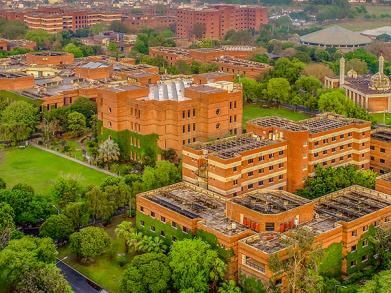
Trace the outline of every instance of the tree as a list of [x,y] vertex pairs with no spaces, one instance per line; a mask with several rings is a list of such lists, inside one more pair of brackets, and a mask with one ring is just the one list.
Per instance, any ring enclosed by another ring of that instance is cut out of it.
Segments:
[[159,161],[156,163],[156,167],[146,167],[142,176],[143,186],[143,190],[149,190],[168,185],[175,183],[179,181],[181,177],[181,175],[178,169],[174,164],[167,161]]
[[330,67],[321,63],[313,63],[305,66],[305,67],[302,73],[308,76],[312,76],[316,78],[322,82],[324,82],[324,77],[326,76],[331,77],[335,76],[334,72],[330,69]]
[[86,202],[82,201],[78,201],[76,202],[71,202],[66,205],[64,209],[64,215],[68,217],[72,222],[74,228],[79,228],[82,226],[87,224],[90,217],[90,216]]
[[376,230],[375,235],[369,237],[369,241],[373,244],[374,244],[374,252],[375,250],[378,256],[377,261],[377,267],[383,270],[386,269],[391,269],[391,252],[389,248],[391,247],[391,225],[389,224],[385,224],[377,229]]
[[128,27],[122,22],[120,21],[115,21],[111,22],[109,29],[115,32],[122,33],[128,33],[129,31]]
[[373,73],[377,72],[378,66],[378,61],[376,56],[370,53],[363,48],[361,48],[357,49],[357,50],[349,52],[345,55],[345,60],[358,59],[366,62],[370,71]]
[[287,248],[287,259],[282,260],[277,252],[270,257],[269,266],[277,278],[283,271],[287,281],[287,292],[317,292],[315,289],[319,287],[321,279],[319,275],[318,270],[323,254],[321,247],[315,244],[314,233],[308,229],[304,228],[300,228],[289,231],[284,239],[281,239],[282,244]]
[[15,214],[14,216],[14,212],[12,208],[9,204],[0,202],[0,250],[4,248],[8,243],[8,242],[11,238],[12,234],[15,230],[16,228],[14,220]]
[[93,185],[87,193],[86,191],[85,197],[89,212],[92,217],[95,223],[97,219],[101,219],[107,222],[113,214],[115,210],[114,203],[109,201],[109,198],[107,193],[101,190],[97,187]]
[[246,78],[240,78],[240,81],[242,85],[243,91],[243,95],[244,101],[248,103],[253,102],[255,102],[261,95],[262,94],[260,84],[256,81],[252,79]]
[[83,53],[81,49],[76,45],[73,43],[69,43],[62,49],[66,52],[73,54],[75,58],[79,58],[83,57]]
[[169,283],[171,275],[170,269],[168,264],[170,259],[165,255],[161,253],[146,253],[135,257],[134,257],[130,264],[124,272],[120,287],[120,292],[138,292],[142,293],[153,292],[151,293],[165,292],[169,292]]
[[391,284],[391,270],[385,270],[387,271],[382,271],[374,276],[371,280],[366,282],[364,286],[359,289],[358,288],[358,293],[385,293],[390,292]]
[[66,280],[61,272],[62,271],[53,264],[46,264],[48,265],[43,265],[38,268],[31,269],[26,271],[23,276],[16,285],[16,292],[30,293],[43,292],[70,293],[74,292],[73,291],[70,285]]
[[289,83],[293,84],[300,76],[305,66],[305,64],[297,59],[294,58],[291,60],[287,58],[279,58],[276,62],[274,67],[272,71],[264,77],[267,78],[268,76],[278,78],[285,78],[287,79]]
[[110,53],[112,56],[116,56],[118,53],[118,49],[115,43],[113,42],[109,42],[108,46],[107,48]]
[[73,233],[70,237],[70,247],[72,252],[81,258],[92,258],[100,255],[111,245],[111,241],[109,236],[106,231],[102,228],[96,227],[87,227],[82,229],[78,232]]
[[108,166],[108,164],[119,160],[120,155],[120,151],[119,147],[117,143],[110,139],[106,139],[103,143],[99,145],[98,152],[98,160],[102,162]]
[[376,177],[376,173],[371,170],[361,170],[352,165],[336,167],[338,168],[330,167],[324,168],[320,165],[317,165],[315,171],[315,176],[307,179],[303,189],[297,191],[296,193],[307,198],[313,199],[338,190],[355,184],[374,189]]
[[267,88],[265,93],[269,100],[274,101],[281,103],[288,102],[290,95],[291,88],[289,83],[287,79],[283,78],[273,78],[269,80],[267,84]]
[[9,105],[2,111],[0,121],[1,126],[0,129],[0,135],[3,139],[8,140],[15,142],[28,139],[31,134],[35,130],[38,120],[38,109],[33,104],[23,101],[15,101]]
[[59,203],[60,207],[64,207],[69,203],[78,201],[81,197],[84,191],[83,188],[80,183],[76,180],[72,178],[71,178],[59,177],[54,184],[51,192],[56,201]]
[[117,225],[117,226],[115,229],[115,233],[117,237],[124,240],[126,252],[128,252],[129,247],[128,244],[128,240],[135,231],[135,230],[132,223],[128,221],[124,221]]
[[50,34],[46,31],[42,29],[38,29],[40,30],[31,30],[26,33],[25,38],[28,40],[35,41],[38,47],[42,47],[46,45],[50,38]]
[[72,135],[76,137],[83,135],[86,129],[86,117],[82,114],[78,112],[72,112],[68,114],[67,119],[67,129],[70,133]]
[[1,20],[0,23],[0,31],[1,37],[8,39],[16,39],[23,38],[25,35],[27,30],[27,26],[21,21],[17,21]]
[[356,58],[355,58],[348,60],[346,64],[346,71],[352,70],[352,69],[358,73],[356,74],[362,75],[367,73],[368,71],[368,66],[366,62]]
[[49,237],[53,239],[54,240],[64,240],[68,239],[69,235],[71,235],[74,230],[73,224],[71,220],[66,216],[62,214],[57,214],[59,215],[52,215],[41,225],[39,233],[41,237]]
[[192,33],[197,39],[201,39],[206,30],[205,24],[203,23],[195,23],[193,26]]
[[2,250],[0,250],[0,270],[2,273],[2,277],[10,284],[15,284],[22,280],[27,272],[37,269],[46,264],[54,264],[57,253],[54,243],[51,238],[35,238],[27,236],[16,240],[11,240],[7,246]]
[[219,258],[217,252],[211,249],[210,245],[199,239],[186,239],[186,240],[175,242],[172,246],[169,256],[170,256],[170,265],[172,272],[172,279],[174,284],[174,288],[180,291],[190,289],[192,288],[195,292],[207,292],[209,287],[210,282],[216,283],[224,277],[226,269],[224,262]]
[[235,281],[233,280],[228,280],[221,284],[221,285],[218,290],[218,293],[240,293],[242,292],[240,288],[240,287],[237,286]]
[[155,237],[144,235],[143,238],[139,242],[137,246],[137,251],[140,252],[144,253],[149,252],[159,253],[164,252],[167,248],[167,247],[164,243],[164,241],[159,237],[155,236]]

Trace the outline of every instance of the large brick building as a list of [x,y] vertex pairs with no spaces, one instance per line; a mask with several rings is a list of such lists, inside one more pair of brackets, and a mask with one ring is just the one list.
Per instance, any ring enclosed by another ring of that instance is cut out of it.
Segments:
[[89,9],[72,9],[67,7],[53,6],[48,6],[46,7],[40,7],[36,9],[31,9],[5,10],[0,12],[0,17],[10,20],[16,20],[23,21],[31,29],[36,30],[41,29],[51,33],[55,33],[65,30],[77,31],[76,30],[90,27],[98,23],[109,23],[113,21],[120,20],[123,18],[122,13],[114,11],[96,11]]
[[172,242],[197,235],[202,238],[205,233],[214,235],[222,246],[234,252],[229,268],[229,276],[234,278],[250,276],[262,281],[274,280],[277,285],[285,284],[285,275],[274,275],[269,266],[269,258],[276,253],[282,260],[288,257],[288,247],[282,239],[290,236],[289,232],[298,227],[306,228],[314,234],[315,242],[325,249],[326,255],[332,251],[335,262],[330,266],[336,270],[340,268],[343,274],[347,275],[360,271],[377,258],[368,240],[368,236],[373,235],[374,228],[391,223],[391,195],[357,186],[352,186],[311,201],[282,190],[255,190],[231,199],[224,198],[215,193],[188,183],[180,183],[139,194],[137,200],[136,226],[147,234],[161,237],[164,241]]
[[247,125],[247,131],[255,134],[265,139],[284,139],[287,143],[287,190],[293,192],[298,189],[303,187],[306,178],[315,174],[315,169],[317,165],[325,167],[331,166],[335,167],[344,165],[351,164],[363,169],[368,169],[370,166],[370,144],[371,126],[370,122],[362,120],[345,118],[341,116],[325,113],[309,119],[297,122],[277,117],[267,117],[250,120]]
[[365,75],[359,76],[353,69],[345,73],[345,61],[343,57],[340,60],[340,73],[339,78],[327,77],[326,75],[324,83],[326,88],[340,88],[344,90],[347,97],[348,97],[356,104],[373,113],[387,112],[391,112],[391,85],[389,77],[384,74],[384,58],[381,54],[379,58],[379,71],[373,75]]
[[373,131],[371,135],[370,154],[370,168],[378,173],[383,174],[391,171],[391,128],[378,128]]
[[226,33],[232,30],[238,31],[241,30],[253,30],[258,31],[261,26],[268,23],[267,9],[264,7],[256,6],[221,4],[217,4],[199,8],[177,8],[177,37],[185,39],[203,38],[216,39],[222,39]]
[[148,87],[139,86],[111,87],[101,89],[97,100],[98,112],[98,119],[102,122],[103,132],[117,139],[123,152],[132,159],[139,160],[149,148],[173,149],[179,152],[183,146],[198,141],[206,141],[213,138],[221,138],[230,133],[241,133],[242,117],[242,90],[240,85],[224,81],[199,85],[192,85],[190,80],[165,81]]
[[262,139],[255,135],[248,135],[248,134],[207,143],[196,143],[184,147],[182,153],[182,176],[183,180],[189,182],[227,197],[236,196],[250,190],[261,188],[278,189],[285,189],[287,178],[287,142],[281,139],[274,140],[268,139]]

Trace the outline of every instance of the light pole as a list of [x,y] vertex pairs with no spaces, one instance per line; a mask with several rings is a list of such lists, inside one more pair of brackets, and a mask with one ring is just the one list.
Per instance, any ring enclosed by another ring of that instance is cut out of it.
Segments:
[[58,214],[60,214],[60,210],[56,207],[57,206],[53,204],[52,206],[57,210]]

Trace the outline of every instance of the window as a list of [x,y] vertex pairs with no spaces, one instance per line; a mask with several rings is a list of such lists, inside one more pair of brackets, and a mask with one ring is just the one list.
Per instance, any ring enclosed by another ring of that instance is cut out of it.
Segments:
[[274,157],[274,153],[270,154],[269,155],[269,159],[273,158]]
[[384,165],[385,161],[384,159],[380,159],[380,163],[383,163]]
[[353,230],[351,233],[352,236],[355,237],[357,236],[357,230]]
[[264,273],[265,271],[265,265],[247,256],[243,256],[243,263],[249,267],[259,272]]
[[109,113],[112,113],[112,109],[113,108],[109,107],[108,108]]
[[161,217],[161,222],[165,223],[166,222],[166,218],[162,216]]
[[140,222],[140,226],[144,227],[145,225],[145,223],[142,219]]
[[332,152],[335,152],[336,150],[336,148],[332,148]]
[[365,238],[362,242],[362,246],[364,247],[368,246],[368,240],[366,239]]
[[273,223],[265,223],[265,230],[268,231],[274,231],[275,229],[275,224]]
[[250,177],[253,176],[253,171],[249,171],[251,172],[248,172],[248,176]]
[[352,260],[350,263],[350,267],[352,268],[356,266],[356,260]]
[[279,175],[278,179],[279,177],[279,180],[281,180],[283,179],[283,175]]
[[190,230],[186,227],[184,226],[183,225],[182,230],[184,233],[188,233],[189,231]]
[[369,231],[368,230],[368,225],[364,225],[366,226],[363,226],[363,232]]
[[269,171],[272,171],[274,167],[275,166],[269,166],[268,170],[269,168]]
[[279,151],[279,155],[283,155],[284,153],[284,151]]
[[142,205],[140,208],[141,213],[142,212],[144,212],[144,207]]
[[274,178],[269,178],[268,182],[269,180],[269,183],[272,183],[274,180]]
[[264,160],[264,156],[260,156],[259,159],[259,161],[263,161]]
[[351,246],[351,252],[355,252],[357,250],[357,246],[356,245],[352,245],[354,246]]
[[174,236],[172,236],[172,242],[176,242],[177,240],[178,239]]
[[361,262],[366,262],[368,259],[368,255],[363,255],[365,256],[362,256],[361,260],[363,261]]
[[279,168],[283,168],[284,166],[284,164],[283,163],[279,163]]
[[165,232],[164,231],[160,231],[160,236],[165,238]]
[[386,216],[384,220],[387,224],[387,222],[390,222],[391,217],[387,216],[387,218]]
[[151,226],[150,229],[153,233],[154,232],[156,231],[155,226]]
[[235,165],[233,168],[233,172],[236,172],[237,171],[237,167]]
[[217,123],[216,125],[216,129],[219,129],[220,127],[220,123]]
[[249,184],[248,187],[248,189],[252,189],[253,188],[253,184]]
[[327,150],[325,150],[324,149],[323,154],[327,154]]
[[332,141],[336,141],[336,137],[332,137]]
[[173,221],[171,224],[173,228],[177,228],[177,223]]
[[264,172],[264,168],[262,168],[258,170],[258,173],[263,173]]
[[253,163],[253,159],[249,159],[248,162],[248,164],[252,164]]
[[385,149],[384,148],[380,148],[380,152],[383,153],[385,153]]
[[216,115],[218,115],[222,112],[221,111],[220,109],[216,109]]
[[155,217],[155,212],[150,211],[152,212],[150,213],[151,217]]
[[260,186],[264,185],[264,184],[263,180],[262,180],[258,182],[259,187]]
[[344,138],[344,134],[341,134],[340,137],[342,140]]
[[275,281],[275,286],[277,286],[277,287],[282,285],[282,279],[280,278]]
[[237,185],[238,184],[238,180],[236,179],[234,180],[233,181],[233,185]]
[[328,139],[323,139],[323,143],[325,144],[328,143]]

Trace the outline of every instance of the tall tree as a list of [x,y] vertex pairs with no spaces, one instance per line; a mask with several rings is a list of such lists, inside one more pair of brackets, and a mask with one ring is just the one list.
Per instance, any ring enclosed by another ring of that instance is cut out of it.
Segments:
[[291,89],[290,85],[287,79],[283,78],[272,78],[268,81],[267,86],[267,88],[265,92],[265,93],[269,100],[281,103],[287,103],[289,100]]
[[59,177],[56,181],[53,186],[51,192],[53,196],[57,201],[59,203],[60,207],[65,207],[68,203],[73,202],[75,202],[79,200],[84,192],[83,188],[79,182],[75,179],[71,178]]
[[286,277],[287,281],[287,292],[318,292],[316,288],[319,288],[321,279],[318,272],[319,265],[323,255],[323,251],[320,246],[316,244],[313,232],[305,228],[298,228],[287,233],[286,238],[281,240],[283,244],[287,247],[287,259],[282,260],[277,252],[270,257],[269,266],[276,276],[280,276],[282,271]]
[[125,244],[126,252],[128,252],[128,248],[129,248],[128,244],[128,240],[135,231],[135,230],[132,223],[128,221],[124,221],[117,225],[117,226],[115,229],[115,233],[117,237],[123,240],[124,240]]
[[14,216],[15,218],[14,212],[12,208],[9,204],[0,202],[0,250],[4,248],[8,243],[11,238],[13,232],[15,231],[16,227],[14,221]]
[[53,239],[54,240],[66,240],[74,230],[73,224],[71,220],[66,216],[62,214],[58,214],[60,215],[52,215],[41,225],[39,233],[41,237],[49,237]]
[[76,136],[74,137],[79,137],[85,133],[86,127],[86,117],[82,114],[81,113],[74,111],[76,112],[70,112],[67,117],[67,129],[71,135]]
[[73,43],[69,43],[62,49],[66,52],[73,54],[75,58],[80,58],[84,56],[83,53],[83,52],[80,47]]
[[98,159],[102,162],[107,166],[111,163],[119,160],[120,155],[120,151],[119,147],[117,143],[110,139],[108,139],[99,145],[98,152]]

